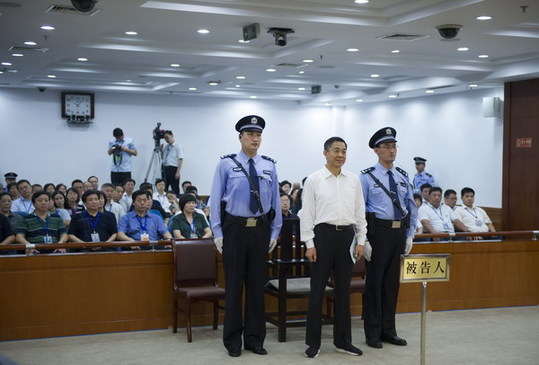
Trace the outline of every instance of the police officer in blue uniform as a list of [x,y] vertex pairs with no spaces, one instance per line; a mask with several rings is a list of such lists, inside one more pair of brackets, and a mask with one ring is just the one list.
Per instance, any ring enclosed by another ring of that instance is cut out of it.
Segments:
[[[210,199],[211,215],[211,224],[217,249],[223,254],[226,288],[223,342],[231,357],[241,356],[242,336],[245,349],[260,355],[268,354],[263,346],[266,330],[265,326],[264,289],[267,280],[265,263],[267,255],[275,247],[282,224],[279,190],[279,183],[274,160],[266,156],[257,154],[262,138],[262,132],[265,126],[264,118],[254,115],[249,115],[239,120],[235,127],[239,134],[241,150],[238,154],[232,154],[221,157],[214,176]],[[244,317],[242,319],[242,288],[244,284],[246,289]]]
[[425,167],[426,159],[421,157],[414,157],[417,172],[413,180],[414,190],[417,194],[421,192],[421,186],[427,183],[432,186],[436,186],[434,177],[430,174],[425,171]]
[[402,346],[407,344],[405,340],[397,336],[395,325],[395,314],[399,287],[400,255],[410,253],[417,219],[417,210],[413,197],[413,190],[405,171],[393,165],[397,154],[396,138],[396,130],[390,127],[386,127],[376,132],[369,141],[369,146],[377,154],[379,162],[374,166],[362,171],[360,178],[362,185],[367,215],[367,237],[368,241],[365,246],[364,255],[367,261],[366,268],[366,284],[364,298],[364,326],[367,345],[376,348],[383,348],[382,341]]

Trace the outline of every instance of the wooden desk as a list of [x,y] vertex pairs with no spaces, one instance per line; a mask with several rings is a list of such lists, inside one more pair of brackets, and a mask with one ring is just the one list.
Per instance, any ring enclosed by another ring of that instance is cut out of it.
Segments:
[[[64,255],[45,255],[28,257],[0,256],[0,281],[2,285],[0,292],[0,340],[24,339],[109,332],[166,328],[171,325],[172,256],[170,251],[68,254]],[[451,281],[444,283],[432,283],[429,287],[429,309],[436,310],[478,308],[520,305],[539,305],[539,241],[523,240],[511,240],[502,242],[477,242],[426,244],[416,244],[412,253],[448,253],[452,255]],[[400,289],[398,311],[420,311],[419,284],[403,284]],[[194,309],[193,320],[194,325],[211,325],[211,306],[202,303]],[[355,316],[361,314],[361,296],[352,295],[352,311]],[[306,308],[306,300],[295,300],[290,307]],[[275,301],[267,297],[267,311],[275,311]],[[223,287],[222,263],[219,267],[219,282]]]

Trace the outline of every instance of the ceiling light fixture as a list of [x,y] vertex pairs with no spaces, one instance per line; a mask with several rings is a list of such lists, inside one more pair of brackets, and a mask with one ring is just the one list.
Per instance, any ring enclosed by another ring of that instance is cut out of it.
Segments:
[[170,63],[170,67],[174,67],[177,68],[181,66],[181,65],[176,63],[172,63],[171,65]]
[[88,58],[83,57],[79,57],[78,59],[77,57],[77,61],[83,62],[87,62],[88,60]]
[[369,0],[355,0],[354,2],[357,4],[365,4],[369,3]]
[[302,62],[307,63],[312,63],[315,61],[312,59],[305,59],[303,60],[302,61]]
[[363,99],[357,99],[354,101],[359,102],[363,102]]
[[25,41],[24,44],[30,46],[36,46],[37,44],[36,42],[32,41]]
[[329,103],[325,103],[325,106],[331,106],[331,104]]
[[396,54],[400,53],[400,50],[396,49],[397,50],[392,50],[391,53]]
[[346,51],[349,52],[357,52],[360,50],[357,48],[347,48]]
[[126,35],[130,35],[134,36],[138,35],[138,32],[134,31],[126,31],[125,33]]
[[249,96],[249,98],[254,99],[258,98],[256,97],[258,96]]
[[42,25],[40,28],[40,29],[50,31],[55,30],[55,27],[51,25]]
[[381,76],[378,74],[371,74],[370,77],[373,78],[377,78]]
[[216,81],[209,81],[208,84],[210,86],[218,86],[220,82]]
[[195,87],[191,87],[187,90],[192,91],[197,91],[197,88]]
[[268,72],[274,72],[277,70],[273,68],[269,68],[265,70]]
[[206,29],[199,29],[198,28],[197,33],[202,34],[209,34],[210,32],[210,30]]
[[243,80],[246,79],[246,76],[240,75],[236,76],[235,78],[239,80]]
[[469,48],[467,47],[461,47],[457,48],[457,51],[463,52],[465,51],[469,51]]
[[390,94],[392,95],[388,95],[388,98],[397,98],[397,95],[395,94]]
[[431,89],[429,89],[424,92],[428,94],[433,94],[435,91]]
[[13,64],[9,62],[2,62],[1,65],[6,66],[10,66]]
[[490,16],[482,15],[484,16],[480,16],[476,17],[476,19],[482,21],[490,20],[493,18]]
[[12,56],[15,57],[23,57],[23,54],[17,53],[13,53]]
[[50,74],[46,76],[49,78],[56,78],[56,75]]
[[302,71],[297,72],[300,74],[304,74],[306,72],[302,70]]
[[236,84],[235,87],[238,88],[241,86],[238,84]]
[[476,88],[479,86],[476,84],[469,84],[469,87],[472,88]]
[[300,91],[304,91],[307,89],[304,87],[299,87],[298,90]]
[[478,58],[486,58],[490,57],[486,54],[481,54],[483,55],[478,55]]

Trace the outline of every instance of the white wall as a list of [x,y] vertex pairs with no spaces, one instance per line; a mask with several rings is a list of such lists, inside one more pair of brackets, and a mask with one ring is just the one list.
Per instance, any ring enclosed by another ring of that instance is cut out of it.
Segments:
[[373,104],[362,104],[352,108],[305,107],[292,102],[276,102],[264,100],[238,100],[167,95],[153,95],[102,93],[96,93],[96,118],[90,127],[69,127],[60,116],[60,96],[58,91],[39,92],[33,89],[0,89],[0,121],[2,133],[2,152],[0,156],[0,175],[12,170],[34,182],[69,182],[73,179],[97,175],[103,182],[109,180],[110,157],[105,153],[114,127],[121,127],[127,136],[134,138],[140,154],[135,159],[134,176],[137,182],[142,181],[153,149],[151,133],[156,121],[162,121],[164,129],[173,129],[186,154],[182,178],[194,181],[202,195],[209,192],[214,168],[220,155],[237,152],[239,148],[234,125],[239,118],[248,114],[259,114],[268,121],[261,152],[277,159],[280,178],[297,181],[322,165],[324,159],[321,153],[323,141],[330,136],[339,135],[348,140],[350,153],[347,168],[356,172],[373,164],[375,159],[367,144],[371,134],[379,128],[389,125],[397,128],[400,148],[398,165],[413,173],[412,156],[421,155],[429,160],[427,167],[445,187],[458,189],[468,184],[477,189],[480,205],[501,207],[502,124],[500,120],[482,118],[481,113],[481,101],[483,96],[502,96],[502,89],[496,89],[443,95]]

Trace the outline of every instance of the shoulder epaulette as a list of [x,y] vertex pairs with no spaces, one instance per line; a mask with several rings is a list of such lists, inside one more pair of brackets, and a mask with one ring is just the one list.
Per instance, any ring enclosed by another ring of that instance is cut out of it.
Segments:
[[371,167],[366,169],[365,169],[361,171],[362,174],[366,174],[371,172],[376,169],[374,168],[376,167]]
[[428,177],[432,177],[432,175],[428,173],[425,173]]
[[228,158],[232,158],[236,157],[236,154],[227,154],[229,155],[224,155],[219,158],[223,159]]
[[261,155],[262,158],[272,162],[272,163],[276,164],[276,161],[273,159],[267,156],[263,155]]
[[408,173],[404,170],[399,167],[396,167],[396,170],[407,178],[408,178]]

